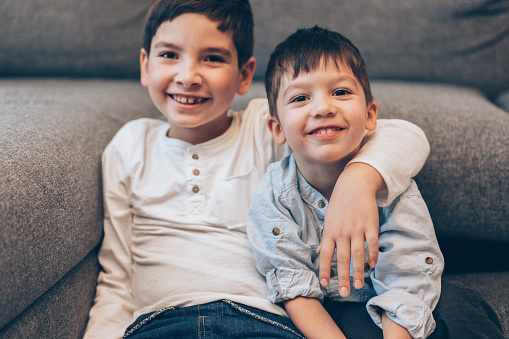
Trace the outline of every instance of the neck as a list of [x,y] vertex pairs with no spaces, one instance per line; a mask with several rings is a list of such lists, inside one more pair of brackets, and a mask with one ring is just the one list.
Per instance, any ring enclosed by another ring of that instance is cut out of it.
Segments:
[[188,128],[172,128],[171,125],[167,133],[167,137],[172,138],[179,139],[194,145],[200,144],[216,138],[220,136],[226,132],[229,128],[233,118],[225,116],[223,120],[219,121],[215,121],[214,123],[198,127]]
[[346,159],[331,163],[321,163],[314,161],[307,161],[294,154],[298,169],[305,179],[310,184],[324,196],[329,201],[336,183],[340,175],[343,171],[346,165],[350,159]]

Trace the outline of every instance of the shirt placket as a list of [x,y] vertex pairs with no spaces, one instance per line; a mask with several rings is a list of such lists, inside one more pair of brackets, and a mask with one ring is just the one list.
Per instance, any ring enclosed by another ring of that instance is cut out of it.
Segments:
[[204,209],[204,179],[203,173],[204,169],[203,162],[203,156],[195,149],[189,149],[186,156],[188,165],[186,169],[187,183],[188,204],[187,209],[188,213],[192,215],[198,215],[203,213]]

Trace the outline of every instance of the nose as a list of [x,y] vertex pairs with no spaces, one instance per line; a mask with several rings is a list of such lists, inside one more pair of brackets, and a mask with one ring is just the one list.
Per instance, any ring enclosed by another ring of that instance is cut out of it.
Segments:
[[199,72],[197,65],[196,65],[191,62],[185,62],[181,63],[177,73],[175,77],[175,81],[180,85],[187,87],[191,87],[195,86],[200,85],[202,81]]
[[336,108],[333,104],[332,100],[330,98],[326,97],[321,97],[315,99],[314,105],[312,110],[311,113],[314,118],[328,117],[336,115]]

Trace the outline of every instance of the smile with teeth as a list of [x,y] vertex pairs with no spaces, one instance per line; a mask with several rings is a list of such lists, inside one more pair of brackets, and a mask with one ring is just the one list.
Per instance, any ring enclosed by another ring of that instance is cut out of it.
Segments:
[[206,100],[206,98],[191,97],[179,95],[170,95],[174,100],[182,104],[197,104],[202,102]]
[[338,127],[331,127],[327,128],[323,128],[312,131],[310,134],[320,134],[322,135],[331,134],[336,131],[340,131],[343,130],[342,128]]

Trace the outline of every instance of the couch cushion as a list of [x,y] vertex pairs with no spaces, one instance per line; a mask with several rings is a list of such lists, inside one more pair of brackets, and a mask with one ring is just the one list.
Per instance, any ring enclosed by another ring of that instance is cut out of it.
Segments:
[[480,293],[483,297],[492,307],[499,317],[506,338],[509,338],[509,292],[509,272],[496,272],[494,273],[475,273],[457,274],[445,276],[444,279],[448,279],[458,281],[467,287],[475,290]]
[[413,122],[422,128],[428,137],[431,147],[431,153],[423,169],[416,178],[418,184],[432,216],[437,234],[443,237],[499,241],[509,241],[509,177],[507,169],[509,168],[509,115],[486,99],[481,93],[473,89],[435,84],[376,82],[373,86],[374,97],[380,105],[379,118],[401,118]]
[[0,305],[0,328],[35,300],[79,262],[100,242],[102,231],[102,207],[100,157],[103,149],[116,132],[125,122],[139,117],[160,115],[151,103],[147,91],[136,81],[67,80],[1,79],[0,84],[0,215],[2,230],[0,234],[0,273],[2,271]]
[[94,299],[98,272],[100,267],[97,260],[97,249],[94,249],[90,254],[38,299],[8,324],[0,330],[0,339],[43,338],[83,338],[84,331],[88,320],[88,314]]
[[300,27],[309,27],[317,24],[341,32],[358,46],[366,61],[371,79],[395,79],[421,81],[444,82],[478,87],[492,97],[504,89],[509,89],[509,7],[506,2],[486,0],[456,1],[429,0],[425,1],[390,0],[346,0],[342,1],[320,0],[291,0],[285,1],[257,0],[251,2],[255,18],[256,56],[258,63],[256,74],[258,78],[263,77],[269,54],[278,42]]
[[139,77],[139,52],[142,42],[144,19],[151,1],[127,0],[86,1],[46,0],[29,0],[25,1],[9,0],[1,0],[0,5],[1,20],[0,37],[0,45],[2,49],[0,56],[0,76],[18,75],[57,76],[88,76]]

